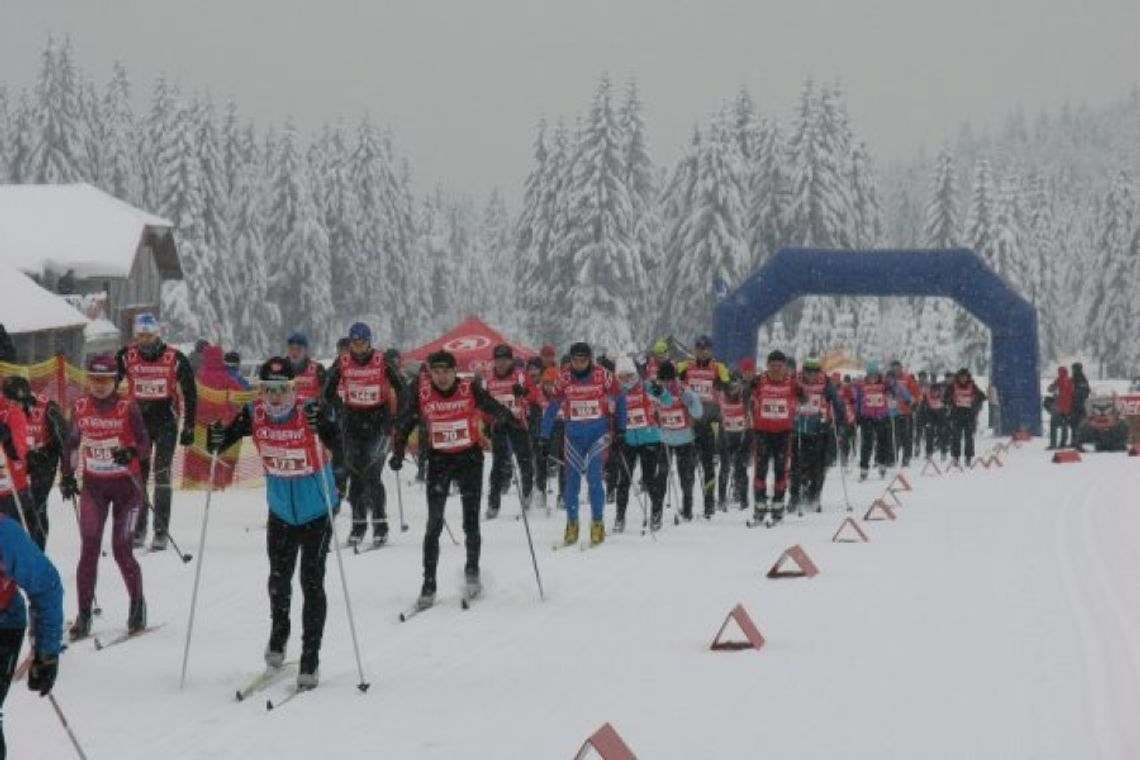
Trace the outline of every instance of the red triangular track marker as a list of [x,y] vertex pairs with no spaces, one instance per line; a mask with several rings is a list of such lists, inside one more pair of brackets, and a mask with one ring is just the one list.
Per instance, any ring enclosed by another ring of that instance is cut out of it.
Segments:
[[[709,648],[715,651],[751,649],[759,649],[764,645],[765,640],[741,604],[737,604],[729,613]],[[724,633],[730,621],[735,621],[745,637],[747,641],[724,641],[720,638]]]
[[[880,520],[884,519],[895,520],[896,518],[893,510],[886,502],[881,499],[876,499],[871,505],[863,517],[864,521]],[[876,511],[881,512],[885,517],[873,517]]]
[[582,760],[591,756],[591,752],[604,760],[636,760],[636,756],[608,721],[588,738],[574,757],[574,760]]
[[1140,443],[1132,445],[1129,450],[1128,455],[1131,457],[1140,457]]
[[1082,461],[1080,454],[1076,450],[1068,449],[1066,450],[1059,450],[1055,452],[1051,461],[1054,463],[1078,463]]
[[[847,517],[842,523],[832,538],[832,542],[865,542],[869,541],[869,537],[851,517]],[[845,538],[841,536],[848,527],[852,529],[859,538]]]
[[[814,577],[820,571],[801,546],[797,544],[784,551],[780,557],[767,574],[768,578]],[[783,565],[790,561],[797,566],[799,570],[783,570]]]
[[902,473],[898,473],[894,478],[888,487],[887,491],[912,491],[913,489],[906,477]]
[[941,476],[943,472],[934,460],[928,458],[919,474],[921,475],[926,476],[929,470],[932,468],[935,474]]

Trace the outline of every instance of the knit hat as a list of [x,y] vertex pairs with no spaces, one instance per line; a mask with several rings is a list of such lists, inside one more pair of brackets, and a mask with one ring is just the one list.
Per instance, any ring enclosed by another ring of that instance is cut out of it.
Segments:
[[636,375],[637,371],[633,361],[629,356],[622,356],[617,359],[615,367],[615,372],[619,377],[631,374]]
[[118,366],[116,360],[111,356],[107,354],[100,354],[89,357],[86,363],[86,372],[89,377],[117,377],[118,373]]

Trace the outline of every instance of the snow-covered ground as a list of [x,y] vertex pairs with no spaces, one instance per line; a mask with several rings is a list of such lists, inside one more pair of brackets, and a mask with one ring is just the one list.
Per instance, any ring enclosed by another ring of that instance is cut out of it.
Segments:
[[[166,627],[119,647],[96,653],[89,641],[66,652],[56,693],[91,758],[173,758],[567,758],[600,725],[609,720],[642,758],[890,758],[1140,758],[1140,458],[1089,454],[1080,465],[1052,465],[1037,441],[1010,454],[1004,468],[934,478],[909,470],[914,485],[896,522],[863,523],[872,540],[866,544],[829,543],[844,514],[839,478],[831,473],[824,510],[772,530],[745,530],[740,512],[662,531],[657,542],[634,532],[612,537],[596,552],[550,551],[563,526],[560,515],[532,520],[547,599],[539,603],[522,524],[512,519],[514,496],[507,497],[504,518],[484,525],[485,599],[467,613],[457,603],[464,554],[443,536],[440,606],[404,624],[396,619],[418,590],[424,508],[422,490],[409,482],[402,487],[412,529],[383,551],[344,557],[371,691],[359,693],[335,559],[328,559],[330,603],[320,689],[268,714],[262,698],[235,703],[233,689],[259,669],[268,626],[263,531],[260,489],[221,493],[214,499],[188,683],[180,692],[178,674],[194,570],[168,553],[142,557],[151,621]],[[18,684],[4,710],[12,758],[67,758],[71,749],[49,706]],[[710,640],[735,603],[743,603],[768,641],[761,651],[709,652]],[[67,613],[74,615],[75,526],[62,504],[55,503],[51,549],[68,582]],[[99,597],[105,611],[95,628],[106,632],[123,625],[127,607],[116,567],[102,559]],[[801,543],[822,570],[814,579],[767,580],[763,575],[785,548]],[[173,528],[181,546],[195,555],[204,494],[178,493]],[[860,514],[884,486],[878,480],[849,488]],[[290,655],[296,655],[300,624],[297,593]],[[460,524],[457,503],[449,506],[450,523]]]

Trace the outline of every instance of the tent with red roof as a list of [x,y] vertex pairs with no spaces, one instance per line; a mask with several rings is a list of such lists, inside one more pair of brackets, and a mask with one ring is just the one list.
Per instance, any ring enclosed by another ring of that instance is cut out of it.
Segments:
[[511,340],[489,326],[477,316],[470,315],[460,324],[437,339],[404,354],[402,360],[425,361],[430,354],[440,350],[450,351],[455,357],[458,371],[466,373],[485,373],[489,371],[492,363],[492,350],[496,345],[505,344],[511,347],[516,358],[528,359],[538,353],[534,350]]

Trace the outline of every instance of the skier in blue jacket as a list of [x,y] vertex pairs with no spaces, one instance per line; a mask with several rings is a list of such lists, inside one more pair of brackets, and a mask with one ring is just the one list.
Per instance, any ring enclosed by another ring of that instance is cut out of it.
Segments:
[[[605,490],[603,478],[603,465],[607,450],[612,443],[620,448],[623,444],[627,419],[625,397],[617,380],[606,368],[594,362],[591,348],[587,343],[577,342],[570,347],[570,365],[563,369],[543,418],[540,440],[543,449],[539,461],[545,461],[549,441],[559,409],[565,412],[566,500],[567,520],[564,538],[565,544],[577,543],[579,534],[578,503],[582,475],[586,476],[591,506],[591,544],[596,545],[604,541],[604,522]],[[614,429],[611,441],[611,422]]]
[[329,451],[340,447],[339,431],[321,399],[299,400],[292,385],[293,365],[282,356],[267,360],[260,370],[261,396],[225,427],[215,421],[208,430],[208,450],[220,453],[244,436],[252,436],[265,470],[268,507],[267,544],[270,563],[269,590],[271,618],[271,631],[264,658],[269,668],[283,667],[289,633],[293,574],[300,554],[300,581],[304,598],[302,646],[297,683],[300,688],[314,688],[319,682],[319,654],[327,608],[324,586],[325,563],[334,530],[328,514],[330,505],[334,516],[340,505]]
[[[15,519],[0,515],[0,707],[5,700],[15,672],[29,617],[23,596],[27,595],[33,630],[33,658],[28,674],[28,687],[44,696],[51,692],[58,672],[58,659],[63,634],[62,587],[57,570]],[[0,760],[6,756],[4,737],[0,727]]]

